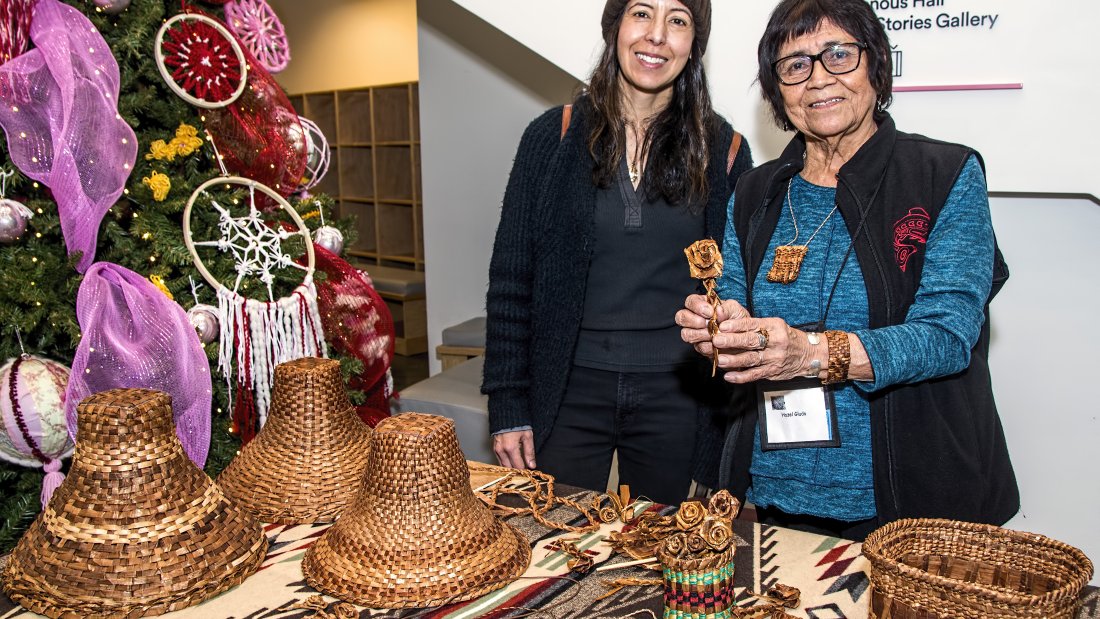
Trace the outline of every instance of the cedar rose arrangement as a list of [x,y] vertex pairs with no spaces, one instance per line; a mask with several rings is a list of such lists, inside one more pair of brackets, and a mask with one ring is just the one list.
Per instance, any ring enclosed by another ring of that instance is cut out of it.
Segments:
[[723,489],[710,498],[706,507],[699,501],[687,501],[682,503],[674,518],[675,531],[664,540],[660,553],[663,563],[666,559],[704,559],[711,555],[720,555],[731,549],[733,537],[732,522],[740,508],[740,502],[727,491]]

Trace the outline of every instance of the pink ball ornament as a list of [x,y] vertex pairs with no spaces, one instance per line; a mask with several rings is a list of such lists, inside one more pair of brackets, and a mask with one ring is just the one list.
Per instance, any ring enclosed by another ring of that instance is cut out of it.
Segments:
[[303,173],[303,177],[297,189],[301,192],[306,192],[318,185],[328,172],[331,159],[331,148],[324,134],[317,124],[307,118],[298,116],[299,123],[293,126],[300,127],[300,132],[296,130],[291,137],[294,144],[306,157],[306,165]]
[[220,330],[217,309],[211,305],[203,304],[198,304],[187,310],[187,315],[190,322],[197,332],[200,341],[203,345],[210,344],[218,338]]
[[8,244],[20,239],[26,230],[28,221],[33,214],[28,207],[14,200],[8,199],[0,199],[0,243]]
[[0,436],[0,458],[12,463],[30,467],[42,466],[47,473],[42,485],[41,500],[43,508],[63,479],[60,460],[72,454],[74,443],[67,430],[65,415],[65,396],[70,370],[58,362],[31,355],[24,355],[9,360],[0,368],[0,414],[5,430]]
[[93,0],[94,5],[101,11],[108,14],[113,15],[120,13],[129,7],[131,0]]
[[317,245],[335,255],[340,255],[344,247],[344,236],[340,230],[331,226],[323,226],[314,231],[314,240]]

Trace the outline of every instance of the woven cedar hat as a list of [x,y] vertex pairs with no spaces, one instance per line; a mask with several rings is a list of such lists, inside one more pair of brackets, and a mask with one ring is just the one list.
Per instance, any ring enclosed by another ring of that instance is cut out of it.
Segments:
[[302,358],[281,364],[275,370],[272,403],[267,422],[256,438],[249,442],[218,478],[218,483],[225,492],[262,521],[289,524],[333,521],[354,498],[368,460],[371,430],[358,416],[347,396],[338,361],[318,358]]
[[474,494],[469,484],[469,471],[459,448],[452,420],[413,412],[382,420],[375,428],[369,463],[359,494],[340,518],[307,552],[301,566],[306,579],[312,587],[346,601],[374,608],[426,607],[472,599],[506,585],[520,576],[530,564],[530,548],[526,538],[513,527],[497,519]]
[[76,445],[70,473],[15,548],[1,575],[7,596],[29,610],[52,617],[138,617],[161,614],[191,606],[240,583],[257,569],[266,555],[267,541],[258,522],[233,502],[187,457],[174,430],[170,397],[166,393],[142,389],[113,389],[87,397],[78,407]]

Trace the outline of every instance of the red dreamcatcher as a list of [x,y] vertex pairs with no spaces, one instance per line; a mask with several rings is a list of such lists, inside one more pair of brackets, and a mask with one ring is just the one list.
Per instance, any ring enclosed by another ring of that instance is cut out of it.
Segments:
[[[303,131],[298,117],[285,93],[270,74],[237,40],[222,23],[185,4],[185,12],[170,18],[158,34],[156,53],[161,74],[174,92],[190,103],[205,108],[205,126],[219,150],[220,161],[229,172],[259,182],[286,198],[298,188],[306,166],[307,154],[301,138]],[[257,205],[264,211],[276,209],[277,205],[263,196]],[[231,78],[238,73],[240,77],[239,83]],[[170,59],[179,65],[173,69]]]
[[243,49],[229,31],[217,20],[199,13],[180,13],[165,22],[158,32],[154,50],[158,68],[167,85],[179,96],[192,105],[206,109],[216,109],[230,105],[241,96],[248,81],[248,62]]

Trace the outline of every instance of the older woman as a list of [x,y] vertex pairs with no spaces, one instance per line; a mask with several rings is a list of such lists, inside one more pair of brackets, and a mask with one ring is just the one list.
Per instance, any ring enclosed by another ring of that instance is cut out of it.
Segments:
[[781,156],[744,175],[737,187],[724,240],[725,274],[720,282],[719,332],[712,337],[705,328],[712,311],[702,296],[691,296],[676,317],[684,339],[706,356],[717,349],[726,380],[756,392],[755,404],[731,423],[723,463],[733,490],[746,491],[765,521],[860,540],[877,525],[901,517],[942,517],[1001,524],[1018,510],[1018,492],[991,389],[988,365],[988,303],[1007,278],[1007,269],[995,244],[981,159],[971,148],[898,131],[886,110],[891,101],[891,54],[885,31],[865,0],[783,0],[775,9],[759,45],[759,84],[780,128],[797,132]]
[[[698,356],[681,339],[673,315],[696,285],[683,265],[682,248],[702,237],[720,235],[726,224],[726,205],[738,175],[752,165],[749,151],[728,123],[712,111],[702,58],[710,32],[711,0],[606,0],[601,22],[605,47],[587,88],[569,109],[553,108],[531,123],[521,141],[507,187],[490,267],[486,356],[482,391],[489,395],[489,418],[495,453],[502,464],[518,468],[537,467],[572,485],[605,490],[613,453],[618,452],[619,478],[635,492],[668,504],[686,498],[694,472],[713,470],[720,446],[711,427],[710,404],[723,385],[701,369]],[[697,442],[698,435],[711,440],[711,449]]]

